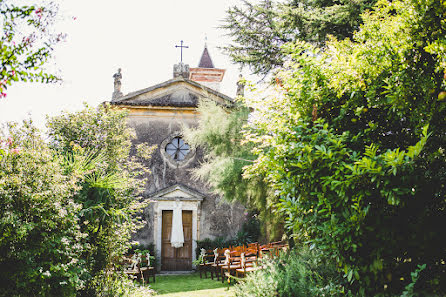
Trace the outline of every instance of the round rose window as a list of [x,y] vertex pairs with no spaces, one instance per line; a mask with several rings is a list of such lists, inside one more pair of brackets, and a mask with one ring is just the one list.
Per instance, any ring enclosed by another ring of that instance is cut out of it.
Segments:
[[190,150],[190,146],[180,137],[175,137],[167,144],[165,150],[168,155],[174,160],[176,161],[180,161],[184,160],[186,156],[189,152]]

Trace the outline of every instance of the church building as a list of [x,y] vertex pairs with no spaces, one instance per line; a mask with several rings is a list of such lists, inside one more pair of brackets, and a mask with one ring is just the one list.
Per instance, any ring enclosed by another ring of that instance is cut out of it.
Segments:
[[110,104],[115,108],[122,108],[128,110],[128,125],[136,130],[137,138],[134,145],[143,143],[149,146],[157,145],[147,165],[151,172],[147,179],[144,196],[152,201],[144,212],[147,223],[138,233],[136,239],[142,244],[154,244],[158,261],[158,270],[167,271],[184,271],[192,269],[192,261],[196,259],[197,240],[220,237],[231,238],[238,232],[244,220],[244,209],[241,205],[225,202],[223,197],[213,194],[205,183],[193,179],[191,170],[198,166],[203,158],[203,153],[201,147],[192,147],[183,139],[181,129],[183,125],[191,127],[197,124],[198,116],[197,108],[200,98],[207,98],[227,107],[233,104],[232,98],[219,92],[219,88],[226,70],[215,68],[206,45],[197,68],[192,68],[182,62],[173,66],[173,78],[159,84],[124,95],[121,92],[121,74],[120,70],[114,75],[115,87]]

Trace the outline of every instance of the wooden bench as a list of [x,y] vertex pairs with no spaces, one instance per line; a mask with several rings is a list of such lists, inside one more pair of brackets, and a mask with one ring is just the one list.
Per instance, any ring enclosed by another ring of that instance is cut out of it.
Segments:
[[147,281],[147,283],[150,283],[150,276],[152,276],[154,282],[156,281],[155,277],[156,273],[156,268],[151,265],[150,254],[146,254],[148,255],[142,255],[140,264],[140,268],[142,276],[143,282]]
[[202,251],[200,255],[201,261],[202,262],[198,265],[198,269],[200,274],[200,278],[202,278],[202,274],[203,272],[206,279],[207,277],[207,272],[210,272],[211,276],[212,280],[213,279],[213,275],[211,270],[212,268],[212,264],[214,264],[214,260],[213,262],[214,256],[211,249],[206,251],[207,250],[202,249]]
[[237,278],[244,277],[247,275],[246,274],[257,270],[262,269],[262,266],[259,266],[258,259],[258,250],[256,249],[247,249],[246,253],[241,253],[241,258],[240,267],[235,270],[235,273]]
[[122,260],[122,265],[124,268],[124,272],[129,278],[144,281],[142,273],[140,269],[140,264],[141,258],[136,254],[133,255],[129,257],[124,257],[123,262]]
[[[288,250],[288,244],[284,242],[280,241],[261,245],[258,243],[251,243],[245,246],[230,247],[226,249],[214,249],[214,261],[203,261],[202,268],[204,272],[209,271],[211,272],[211,276],[212,280],[214,272],[218,280],[220,280],[220,275],[223,283],[225,279],[229,279],[234,276],[237,278],[242,277],[251,272],[258,270],[262,268],[258,260],[263,257],[272,258],[279,256],[280,252]],[[206,257],[213,257],[210,255],[206,254]],[[224,252],[225,256],[221,256]],[[201,269],[200,271],[200,278],[201,276]],[[207,251],[208,254],[211,251]]]
[[213,280],[213,277],[214,273],[218,281],[220,279],[221,271],[221,266],[225,265],[224,264],[224,262],[222,260],[226,258],[223,256],[224,250],[222,249],[216,249],[212,252],[214,252],[214,261],[212,265],[211,263],[211,270],[210,268],[211,273],[211,277]]
[[150,255],[145,255],[135,254],[128,257],[124,257],[122,263],[122,267],[124,267],[124,272],[129,278],[134,279],[138,281],[142,281],[143,285],[147,281],[149,284],[150,280],[151,275],[155,283],[155,275],[156,271],[154,267],[151,266],[150,259]]

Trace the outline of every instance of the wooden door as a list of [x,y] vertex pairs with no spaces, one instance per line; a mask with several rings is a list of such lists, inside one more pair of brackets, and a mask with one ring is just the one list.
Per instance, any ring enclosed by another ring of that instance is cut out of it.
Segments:
[[172,248],[170,240],[172,225],[172,221],[173,211],[168,210],[162,212],[162,253],[161,258],[162,264],[161,269],[168,271],[186,271],[192,269],[192,211],[182,211],[182,215],[184,239],[185,241],[182,248]]

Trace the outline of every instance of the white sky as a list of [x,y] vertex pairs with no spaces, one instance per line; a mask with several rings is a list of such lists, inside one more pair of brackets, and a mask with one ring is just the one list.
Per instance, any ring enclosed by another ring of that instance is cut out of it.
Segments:
[[225,12],[230,5],[241,4],[238,0],[61,0],[56,1],[60,7],[60,13],[65,16],[65,20],[58,23],[55,29],[68,34],[67,40],[56,47],[54,61],[63,79],[61,84],[20,83],[10,86],[7,90],[7,97],[0,100],[0,123],[8,121],[20,121],[30,115],[39,127],[44,127],[45,114],[56,115],[63,110],[73,111],[82,108],[82,101],[94,106],[104,101],[110,101],[113,90],[113,74],[122,67],[122,90],[124,94],[154,85],[172,78],[173,65],[180,61],[180,51],[174,47],[180,44],[181,39],[190,48],[183,51],[183,61],[193,67],[197,67],[204,47],[205,35],[211,57],[216,67],[227,69],[220,91],[232,97],[235,95],[237,78],[240,72],[238,66],[230,64],[229,58],[221,53],[217,48],[228,43],[230,38],[223,36],[225,32],[217,28],[225,16]]

